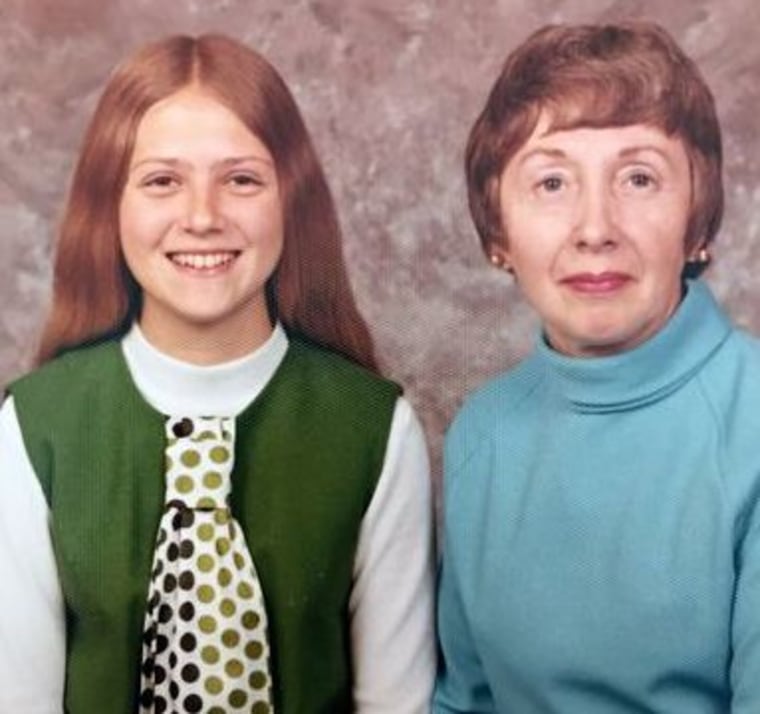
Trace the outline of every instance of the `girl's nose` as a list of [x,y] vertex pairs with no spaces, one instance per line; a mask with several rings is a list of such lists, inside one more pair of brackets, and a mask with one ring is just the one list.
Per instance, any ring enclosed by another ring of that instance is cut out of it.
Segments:
[[203,186],[195,189],[190,193],[183,223],[183,230],[196,235],[203,235],[221,230],[223,223],[223,218],[218,205],[218,201],[211,187]]

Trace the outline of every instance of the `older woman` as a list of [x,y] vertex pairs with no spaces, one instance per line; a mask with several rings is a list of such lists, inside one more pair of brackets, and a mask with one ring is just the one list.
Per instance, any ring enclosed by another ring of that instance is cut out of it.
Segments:
[[534,353],[515,369],[487,384],[468,400],[448,434],[445,457],[445,534],[439,617],[443,658],[435,698],[435,712],[495,712],[585,714],[759,712],[760,698],[760,345],[730,323],[698,276],[706,265],[722,212],[720,132],[712,97],[697,69],[662,29],[648,24],[616,26],[547,27],[534,34],[509,57],[469,138],[467,165],[471,210],[486,252],[493,264],[512,274],[543,323]]

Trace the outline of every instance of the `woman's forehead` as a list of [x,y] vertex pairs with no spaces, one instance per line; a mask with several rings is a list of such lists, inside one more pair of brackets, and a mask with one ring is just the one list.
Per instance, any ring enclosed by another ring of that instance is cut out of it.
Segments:
[[662,127],[651,123],[637,122],[622,124],[600,125],[592,121],[588,122],[577,114],[573,123],[568,123],[567,116],[558,116],[545,109],[539,114],[532,131],[508,162],[508,166],[521,163],[532,156],[541,155],[561,157],[568,156],[583,161],[590,161],[602,157],[623,157],[649,151],[662,155],[669,163],[688,162],[686,148],[682,139],[676,135],[668,135]]

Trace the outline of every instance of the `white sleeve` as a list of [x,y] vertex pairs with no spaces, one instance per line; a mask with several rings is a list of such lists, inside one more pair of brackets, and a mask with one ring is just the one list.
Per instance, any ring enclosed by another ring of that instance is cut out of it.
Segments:
[[362,522],[354,567],[354,582],[350,600],[351,636],[354,676],[353,694],[355,711],[360,714],[428,714],[435,673],[433,513],[429,463],[423,431],[409,403],[401,397],[397,402],[392,422],[384,464],[373,498]]
[[43,492],[30,463],[23,442],[12,398],[8,398],[0,410],[0,560],[0,711],[30,714],[60,714],[63,709],[63,694],[65,671],[65,617],[49,529],[49,512]]

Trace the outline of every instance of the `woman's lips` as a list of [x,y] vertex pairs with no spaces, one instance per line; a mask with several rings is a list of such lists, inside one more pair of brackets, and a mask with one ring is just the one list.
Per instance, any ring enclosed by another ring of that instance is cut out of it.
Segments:
[[621,289],[632,279],[630,275],[621,272],[608,271],[600,273],[576,273],[563,278],[560,282],[576,292],[593,295],[603,295],[613,293]]

